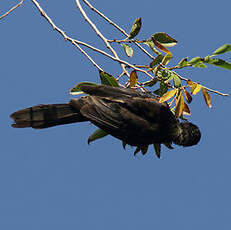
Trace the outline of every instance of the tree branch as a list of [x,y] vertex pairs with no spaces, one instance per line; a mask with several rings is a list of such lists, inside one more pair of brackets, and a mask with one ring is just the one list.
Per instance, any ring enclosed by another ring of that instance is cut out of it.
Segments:
[[[36,0],[31,0],[39,11],[40,11],[41,15],[47,20],[52,27],[52,28],[58,32],[63,36],[65,40],[69,41],[80,50],[80,52],[84,54],[93,65],[99,70],[103,71],[103,70],[88,54],[78,45],[82,42],[80,42],[67,36],[65,32],[56,26],[52,20],[45,12]],[[85,45],[87,45],[86,43]],[[92,46],[91,48],[93,48]]]
[[[220,92],[216,90],[211,89],[202,85],[201,84],[202,87],[211,92],[222,96],[229,96],[229,94],[227,94]],[[188,81],[189,79],[183,77],[176,73],[177,72],[172,71],[174,74],[178,76],[181,80]],[[194,82],[192,82],[196,84],[198,83]]]
[[[104,36],[98,29],[96,26],[90,19],[86,14],[81,5],[79,0],[75,0],[76,2],[76,4],[84,18],[96,33],[103,41],[108,49],[111,51],[115,58],[119,59],[119,58],[116,52],[112,47],[105,37]],[[125,72],[129,77],[129,74],[125,68],[125,66],[121,63],[120,63],[123,70],[123,72]]]
[[24,1],[25,0],[23,0],[16,5],[11,8],[11,9],[1,16],[0,15],[0,20],[7,16],[9,14],[13,11],[18,7],[22,5]]
[[106,56],[114,61],[116,61],[121,64],[123,64],[138,71],[142,72],[149,76],[151,78],[153,78],[153,76],[146,71],[142,70],[143,69],[138,68],[131,64],[125,61],[115,57],[109,54],[86,43],[72,38],[66,35],[66,33],[55,25],[53,21],[51,19],[45,12],[36,0],[31,0],[44,18],[47,20],[54,30],[55,30],[61,34],[64,38],[66,40],[70,42],[79,49],[81,53],[83,53],[94,66],[99,70],[103,71],[103,70],[86,52],[78,45],[82,45],[95,51],[105,56]]
[[[82,0],[89,8],[95,12],[104,19],[110,24],[120,31],[123,34],[127,37],[128,37],[128,35],[122,28],[112,21],[102,13],[91,5],[87,0]],[[154,59],[154,57],[139,44],[136,42],[135,41],[136,46],[140,48],[144,53],[152,59]]]

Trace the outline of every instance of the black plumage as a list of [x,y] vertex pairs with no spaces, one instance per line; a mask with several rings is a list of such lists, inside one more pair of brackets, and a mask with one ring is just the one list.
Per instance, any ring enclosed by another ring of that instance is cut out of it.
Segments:
[[60,125],[77,122],[89,121],[106,132],[132,146],[144,146],[155,143],[169,143],[173,142],[178,145],[187,146],[191,146],[198,143],[201,136],[199,128],[194,124],[187,122],[179,122],[171,111],[167,103],[159,103],[155,97],[147,93],[144,93],[134,89],[121,88],[102,85],[95,86],[89,85],[80,88],[89,95],[76,99],[71,99],[69,103],[63,104],[39,105],[24,109],[11,114],[11,118],[16,122],[11,126],[18,128],[31,127],[36,129],[40,129]]

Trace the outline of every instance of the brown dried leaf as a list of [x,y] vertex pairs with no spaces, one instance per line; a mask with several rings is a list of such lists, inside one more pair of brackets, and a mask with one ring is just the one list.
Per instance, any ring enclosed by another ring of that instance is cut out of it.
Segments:
[[171,90],[167,92],[160,98],[159,102],[161,103],[167,101],[173,97],[173,95],[174,97],[177,91],[177,89],[172,89],[174,90]]
[[137,83],[138,79],[138,78],[137,74],[135,70],[133,70],[130,74],[130,87],[135,87]]
[[153,42],[158,49],[166,53],[172,53],[170,51],[159,42],[154,39],[153,40],[152,38]]
[[184,93],[186,101],[189,103],[191,103],[192,99],[192,97],[188,91],[184,89]]
[[182,113],[183,113],[184,105],[184,99],[182,93],[182,91],[181,91],[179,96],[177,102],[175,110],[175,115],[177,118],[181,117]]
[[187,104],[184,102],[183,114],[186,115],[190,116],[191,114],[190,110]]
[[212,108],[211,98],[208,92],[205,88],[202,87],[202,91],[204,98],[205,101],[209,108]]

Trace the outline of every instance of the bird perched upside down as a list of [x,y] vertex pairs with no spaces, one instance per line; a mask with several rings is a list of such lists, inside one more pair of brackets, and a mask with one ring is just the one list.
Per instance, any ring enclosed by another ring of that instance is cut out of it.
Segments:
[[194,124],[187,122],[179,122],[171,111],[167,103],[159,103],[155,97],[147,93],[144,93],[134,89],[114,87],[103,85],[83,85],[80,89],[89,95],[76,99],[71,99],[69,103],[63,104],[52,104],[35,106],[21,110],[10,115],[15,123],[11,125],[16,128],[20,128],[31,127],[37,129],[41,129],[59,125],[62,125],[71,123],[89,121],[109,134],[132,146],[146,146],[150,144],[173,143],[183,146],[190,146],[195,145],[199,142],[201,135],[199,128]]

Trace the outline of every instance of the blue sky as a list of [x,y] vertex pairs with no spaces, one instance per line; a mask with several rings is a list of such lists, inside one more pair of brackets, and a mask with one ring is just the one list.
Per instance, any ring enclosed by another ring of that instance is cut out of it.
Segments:
[[[44,130],[20,129],[12,129],[9,115],[14,111],[37,104],[67,102],[71,97],[67,91],[80,81],[99,82],[98,72],[80,52],[52,29],[30,1],[25,1],[21,7],[0,22],[1,32],[1,58],[0,79],[1,85],[0,96],[2,103],[1,115],[0,176],[0,229],[10,230],[17,229],[100,229],[211,229],[227,230],[231,228],[230,140],[230,98],[211,94],[213,106],[211,110],[205,105],[201,94],[195,97],[191,106],[192,114],[190,120],[200,127],[202,134],[201,142],[196,146],[189,148],[175,147],[173,151],[163,148],[161,161],[156,158],[151,147],[147,155],[134,157],[133,149],[129,147],[124,151],[120,142],[111,136],[88,145],[87,138],[96,129],[89,123],[62,126]],[[184,57],[206,56],[225,43],[230,43],[231,33],[229,27],[231,1],[174,1],[156,2],[145,0],[138,2],[128,0],[108,1],[102,0],[93,4],[129,32],[131,24],[137,18],[142,16],[143,26],[138,38],[143,39],[156,32],[163,31],[168,33],[178,40],[178,45],[170,49],[174,54],[173,63]],[[103,49],[103,44],[83,19],[77,9],[74,1],[40,1],[41,5],[57,25],[73,37]],[[211,88],[230,93],[231,71],[211,67],[206,69],[188,69],[180,71],[179,73]],[[119,33],[84,6],[86,11],[108,38],[123,38]],[[90,51],[89,52],[106,71],[117,76],[120,72],[120,65]],[[14,3],[2,0],[0,6],[0,14],[4,13]],[[148,59],[136,50],[133,62],[140,63]],[[225,55],[226,59],[230,61],[230,55]],[[121,57],[128,60],[121,52]]]

